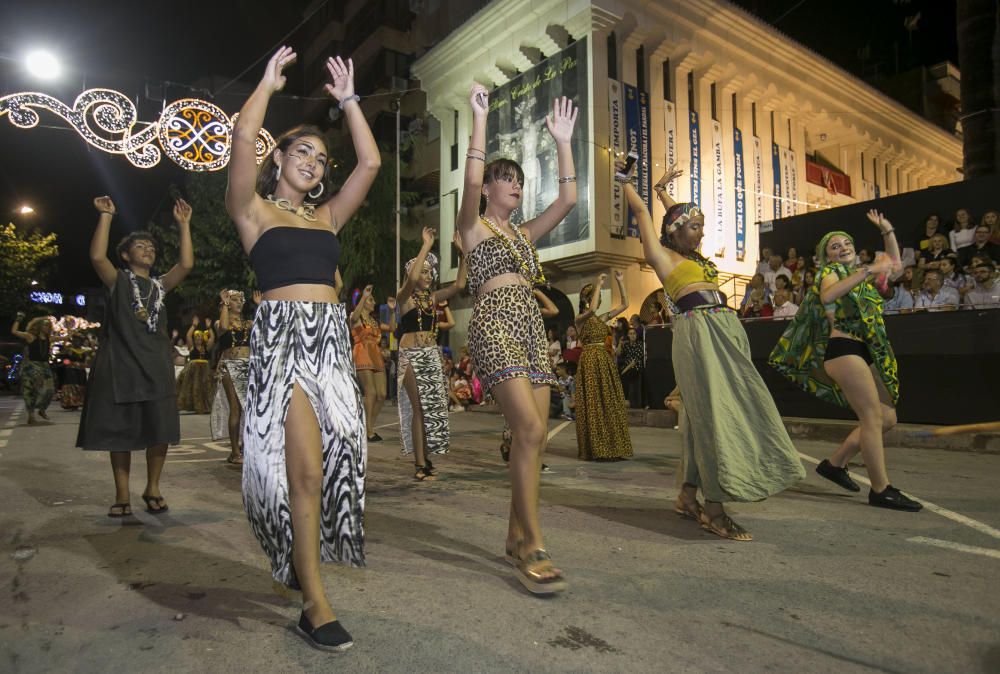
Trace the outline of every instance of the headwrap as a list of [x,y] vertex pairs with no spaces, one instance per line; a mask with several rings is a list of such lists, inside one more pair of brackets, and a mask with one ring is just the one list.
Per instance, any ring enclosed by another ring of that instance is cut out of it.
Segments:
[[[429,265],[433,282],[437,282],[438,276],[437,268],[438,260],[436,256],[432,253],[428,253],[424,261],[424,264]],[[411,258],[404,266],[404,273],[408,275],[412,267],[416,260],[416,258]]]
[[207,328],[206,330],[197,330],[193,331],[192,336],[201,336],[202,339],[207,341],[210,332]]
[[833,236],[842,236],[848,239],[853,245],[854,241],[853,237],[849,234],[843,231],[831,231],[824,236],[817,245],[816,250],[816,257],[821,268],[829,263],[829,261],[826,255],[826,248],[829,241]]
[[677,203],[669,209],[664,219],[664,234],[669,235],[684,225],[690,220],[695,217],[704,215],[702,211],[695,203]]

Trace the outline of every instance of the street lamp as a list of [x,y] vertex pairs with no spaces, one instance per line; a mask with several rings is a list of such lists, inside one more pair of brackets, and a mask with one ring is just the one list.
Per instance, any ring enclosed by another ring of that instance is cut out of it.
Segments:
[[60,76],[62,72],[62,67],[56,56],[47,50],[37,49],[28,53],[25,58],[25,66],[30,74],[40,79],[47,80],[51,80]]
[[35,210],[29,205],[25,204],[17,209],[17,213],[23,215],[27,215],[34,214]]

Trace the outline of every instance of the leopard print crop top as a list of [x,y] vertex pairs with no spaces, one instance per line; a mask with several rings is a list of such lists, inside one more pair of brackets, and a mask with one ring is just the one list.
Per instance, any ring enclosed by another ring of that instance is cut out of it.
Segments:
[[[494,277],[509,273],[513,273],[523,275],[520,261],[510,253],[502,241],[495,235],[483,239],[467,256],[468,271],[467,282],[468,291],[473,295],[477,295],[480,288],[488,281]],[[530,272],[536,273],[532,244],[525,239],[509,239],[514,247],[528,264]]]

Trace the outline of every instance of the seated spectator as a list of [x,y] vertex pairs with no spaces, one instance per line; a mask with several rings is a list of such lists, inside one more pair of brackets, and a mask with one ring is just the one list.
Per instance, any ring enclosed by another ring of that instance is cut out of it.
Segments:
[[873,259],[871,251],[866,248],[862,248],[857,251],[858,264],[868,264],[872,263]]
[[919,239],[914,247],[918,252],[928,249],[930,245],[930,240],[935,234],[939,233],[941,220],[939,214],[933,213],[928,215],[925,221],[925,235]]
[[803,271],[802,275],[801,282],[798,288],[793,286],[792,301],[800,305],[805,295],[815,282],[815,270],[811,268],[808,268]]
[[908,311],[912,309],[914,305],[913,294],[911,289],[914,267],[908,266],[898,278],[891,282],[892,295],[883,302],[883,312],[895,312]]
[[785,267],[789,269],[793,274],[798,269],[799,263],[799,256],[795,247],[789,247],[785,262]]
[[[991,229],[990,243],[997,245],[1000,245],[1000,212],[993,210],[985,212],[981,220],[980,225],[985,225]],[[1000,261],[996,261],[995,262],[1000,263]]]
[[767,318],[773,315],[773,306],[765,300],[765,296],[763,291],[759,289],[754,289],[749,294],[749,300],[741,311],[741,318]]
[[933,310],[950,310],[957,309],[960,299],[958,292],[951,288],[943,287],[943,279],[941,271],[937,269],[927,269],[924,274],[923,289],[915,301],[915,308]]
[[775,292],[773,316],[776,318],[791,318],[798,312],[798,305],[791,302],[791,293],[788,289],[780,288]]
[[952,231],[949,234],[949,242],[951,250],[957,250],[960,248],[971,244],[973,240],[975,227],[974,222],[968,210],[964,208],[960,208],[956,212]]
[[772,250],[768,247],[763,247],[760,252],[760,258],[757,266],[756,273],[763,274],[768,270],[770,259],[772,256]]
[[995,307],[1000,306],[1000,280],[996,276],[996,266],[991,259],[983,257],[975,257],[971,266],[972,274],[975,280],[975,285],[965,294],[962,305],[974,308]]
[[974,231],[974,237],[972,243],[959,249],[958,254],[959,258],[957,263],[964,269],[970,265],[973,256],[982,254],[987,256],[995,263],[1000,263],[1000,246],[990,242],[991,232],[990,227],[982,223]]
[[570,370],[575,371],[575,367],[570,363],[561,362],[555,367],[558,383],[558,389],[562,397],[562,418],[575,421],[575,380]]
[[764,293],[765,302],[770,300],[770,290],[766,285],[763,274],[758,273],[753,276],[747,286],[746,286],[740,308],[742,310],[748,303],[750,299],[750,294],[755,290],[759,290]]
[[451,374],[449,385],[449,394],[452,412],[460,412],[465,410],[472,400],[472,390],[468,379],[456,370]]
[[578,334],[575,326],[571,324],[567,328],[564,342],[565,344],[565,349],[562,354],[563,360],[574,364],[578,362],[582,351],[582,348],[578,340]]
[[918,267],[921,269],[937,269],[940,265],[940,260],[953,252],[947,246],[947,238],[942,234],[936,234],[931,237],[929,245],[927,249],[921,251],[918,261]]
[[775,277],[774,285],[775,283],[775,292],[772,294],[775,295],[778,290],[786,290],[791,291],[791,281],[790,277],[783,275],[779,275]]
[[941,271],[943,280],[943,286],[953,288],[962,296],[970,289],[974,282],[971,278],[962,272],[958,265],[958,256],[953,254],[942,259],[939,269]]
[[669,311],[662,302],[658,300],[654,300],[652,304],[653,314],[647,325],[662,325],[669,324],[670,320],[669,315]]
[[790,281],[791,275],[791,271],[783,265],[783,261],[780,255],[772,255],[770,258],[767,271],[763,272],[765,284],[773,294],[775,288],[775,278],[779,275],[785,275]]

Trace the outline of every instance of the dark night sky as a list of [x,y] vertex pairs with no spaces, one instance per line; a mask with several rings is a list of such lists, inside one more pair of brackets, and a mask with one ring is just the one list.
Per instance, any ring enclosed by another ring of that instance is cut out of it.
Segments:
[[[214,1],[164,3],[79,0],[72,1],[4,0],[0,12],[0,93],[38,90],[70,103],[85,86],[115,88],[139,100],[139,118],[150,122],[158,116],[160,103],[145,99],[145,82],[170,81],[188,83],[207,76],[235,77],[301,21],[308,0],[256,2]],[[98,284],[85,254],[96,219],[91,199],[106,192],[114,198],[119,210],[113,240],[125,231],[142,227],[165,198],[167,185],[183,181],[183,172],[165,157],[155,169],[135,169],[125,159],[90,149],[73,131],[43,128],[20,130],[0,118],[0,218],[58,233],[62,251],[54,269],[52,288],[67,291]],[[740,0],[738,4],[856,75],[892,74],[899,58],[899,68],[956,59],[954,0],[846,0],[835,3],[817,0]],[[15,58],[36,43],[57,51],[69,69],[57,85],[44,85],[28,80]],[[230,114],[238,110],[245,95],[222,95],[214,101]],[[292,99],[275,102],[271,109],[286,119],[301,107]],[[902,21],[919,10],[923,15],[910,41]],[[34,216],[14,215],[14,208],[28,202],[38,211]],[[178,87],[165,89],[168,102],[192,94]],[[302,81],[292,72],[287,91],[294,94]],[[255,83],[263,64],[256,65],[244,79]],[[62,125],[61,120],[43,113],[42,124]],[[862,63],[857,50],[869,46],[870,56]],[[294,35],[288,43],[301,48]]]

